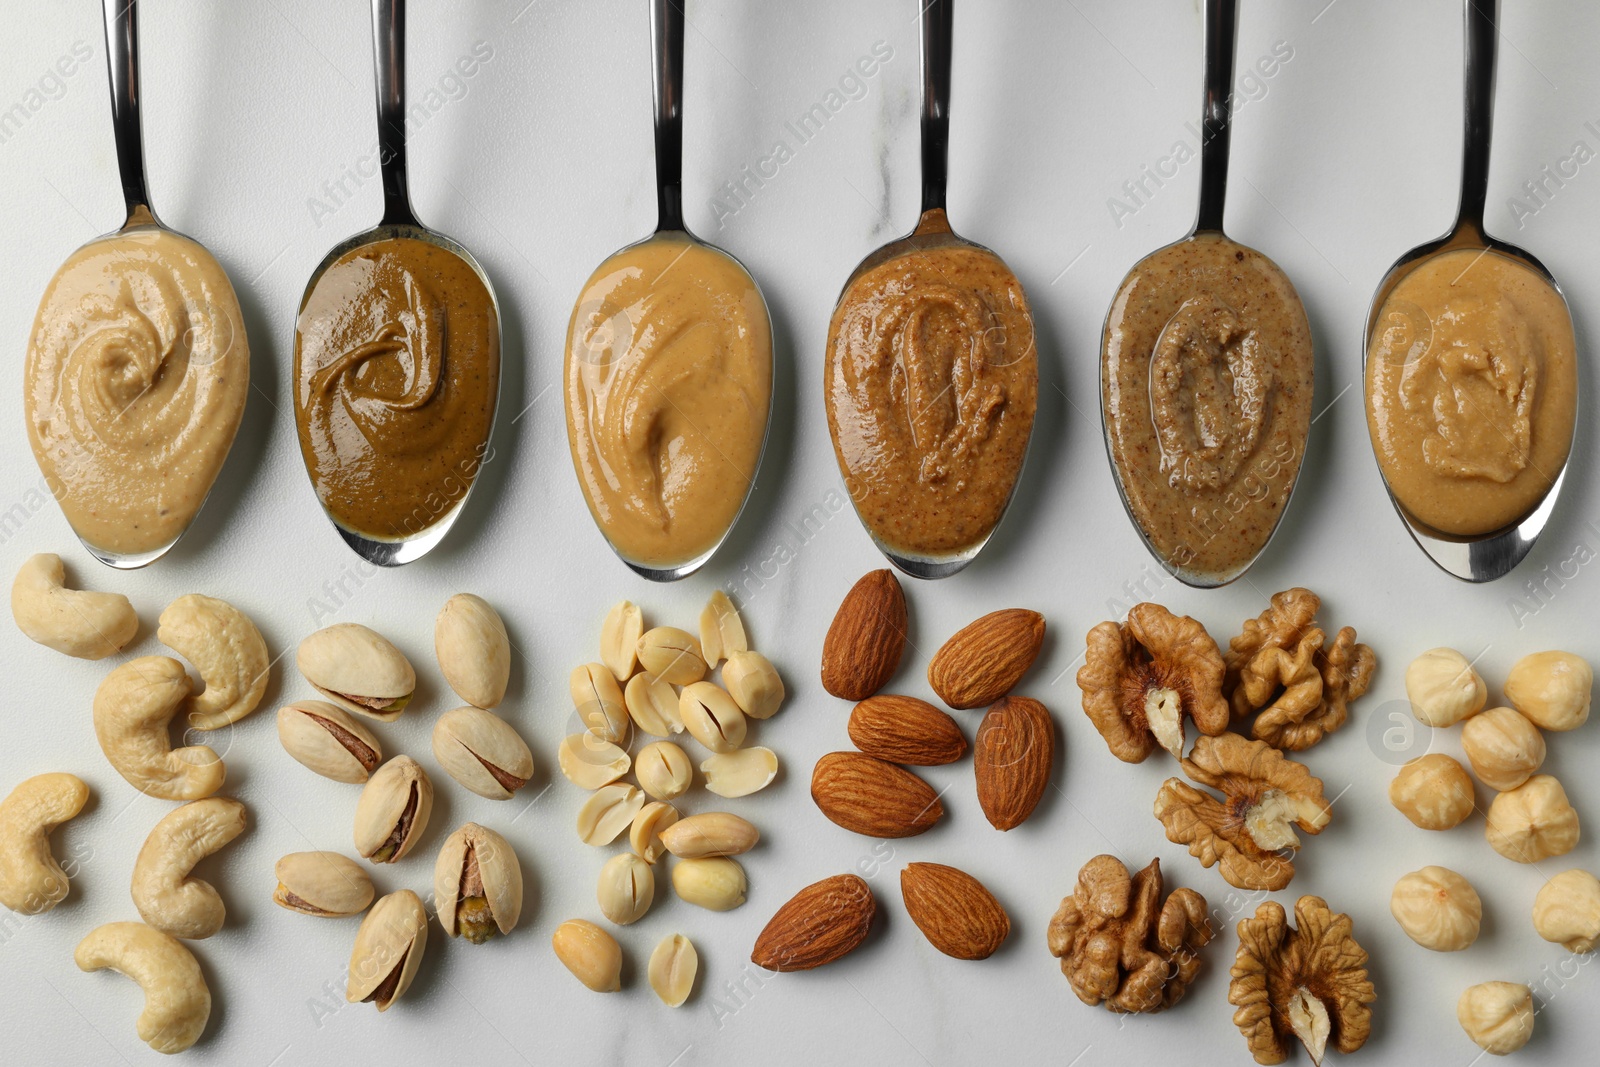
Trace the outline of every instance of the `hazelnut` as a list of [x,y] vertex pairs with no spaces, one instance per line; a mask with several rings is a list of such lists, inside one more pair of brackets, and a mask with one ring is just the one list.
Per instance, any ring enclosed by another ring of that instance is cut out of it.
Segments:
[[1423,724],[1434,727],[1451,726],[1475,714],[1483,708],[1487,699],[1487,688],[1483,680],[1461,653],[1449,648],[1436,648],[1423,653],[1408,666],[1405,676],[1405,685],[1414,715]]
[[1479,936],[1482,914],[1481,900],[1472,885],[1460,874],[1441,866],[1428,866],[1401,877],[1392,891],[1390,905],[1393,916],[1404,932],[1420,946],[1439,952],[1459,951],[1471,945]]
[[1540,773],[1513,790],[1500,793],[1491,804],[1487,816],[1486,836],[1491,846],[1502,855],[1517,862],[1532,863],[1569,852],[1576,846],[1580,835],[1578,816],[1556,778]]
[[1447,830],[1461,823],[1471,814],[1475,806],[1475,795],[1472,781],[1461,764],[1448,755],[1433,753],[1416,758],[1403,765],[1389,787],[1390,800],[1394,807],[1420,828],[1431,830]]
[[1563,944],[1569,951],[1577,953],[1592,953],[1600,939],[1600,879],[1582,869],[1571,869],[1554,876],[1539,891],[1534,902],[1532,916],[1535,929],[1544,940]]
[[1524,1047],[1532,1035],[1535,1018],[1531,990],[1524,984],[1498,981],[1476,984],[1465,990],[1458,1001],[1457,1014],[1462,1028],[1479,1047],[1494,1055],[1505,1055]]
[[1592,670],[1581,657],[1562,651],[1544,651],[1525,656],[1512,667],[1505,686],[1506,697],[1516,709],[1538,726],[1546,730],[1563,731],[1582,725],[1588,716],[1593,682]]
[[1463,726],[1461,744],[1473,770],[1484,784],[1499,791],[1514,789],[1522,784],[1541,767],[1546,754],[1546,744],[1538,728],[1513,708],[1497,707],[1472,717]]

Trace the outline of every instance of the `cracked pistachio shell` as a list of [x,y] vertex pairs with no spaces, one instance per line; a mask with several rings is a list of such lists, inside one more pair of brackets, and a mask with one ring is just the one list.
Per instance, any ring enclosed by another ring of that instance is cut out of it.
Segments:
[[471,705],[486,709],[495,707],[503,700],[509,679],[511,654],[510,642],[504,623],[493,607],[480,597],[464,593],[450,597],[438,614],[435,625],[435,653],[441,672],[452,690]]
[[638,606],[629,601],[624,600],[615,605],[606,616],[601,628],[601,659],[619,683],[625,682],[633,675],[637,660],[637,643],[643,632],[643,620],[642,613]]
[[778,758],[772,750],[762,747],[752,747],[724,754],[714,754],[699,765],[708,791],[725,798],[736,798],[746,796],[763,789],[774,780],[779,766]]
[[587,731],[565,737],[558,749],[558,763],[563,774],[576,785],[586,790],[596,790],[615,781],[627,773],[631,765],[631,760],[626,750]]
[[343,917],[359,914],[373,901],[374,889],[369,877],[360,865],[342,854],[325,851],[310,851],[287,854],[278,861],[273,870],[279,883],[273,895],[274,902],[288,910],[319,917]]
[[670,1007],[679,1007],[685,1002],[692,991],[698,971],[698,956],[695,947],[686,936],[674,933],[663,938],[653,950],[647,966],[647,973],[650,986],[664,1004]]
[[383,759],[380,743],[374,734],[344,710],[326,701],[307,700],[293,703],[280,709],[277,718],[278,737],[285,751],[298,762],[318,774],[336,781],[357,784],[365,783]]
[[608,920],[619,925],[628,925],[643,917],[652,904],[654,895],[654,875],[650,864],[642,858],[631,853],[622,853],[612,857],[602,868],[597,885],[597,900],[602,912]]
[[723,668],[722,679],[728,691],[743,712],[752,718],[767,719],[776,713],[785,697],[785,689],[780,677],[769,660],[760,653],[746,650],[731,654]]
[[684,727],[679,710],[679,696],[672,686],[642,671],[628,681],[624,694],[624,701],[629,715],[635,725],[644,733],[659,737],[666,737],[683,731]]
[[569,678],[569,689],[572,700],[582,722],[596,736],[613,743],[623,742],[627,736],[629,719],[625,706],[622,690],[608,668],[601,663],[588,663],[575,667]]
[[302,641],[297,651],[297,665],[303,676],[326,698],[344,709],[381,721],[393,721],[403,712],[415,689],[416,679],[413,667],[402,653],[386,639],[367,627],[353,623],[339,623],[315,632]]
[[413,979],[425,950],[427,929],[427,916],[420,898],[411,890],[401,890],[380,898],[364,919],[357,933],[348,968],[347,1002],[373,1002],[382,1013],[407,990]]
[[636,648],[638,659],[644,670],[670,684],[685,685],[698,681],[706,675],[707,668],[699,641],[684,630],[671,627],[657,627],[647,631],[640,637]]
[[364,787],[356,805],[353,835],[357,853],[375,863],[395,862],[409,853],[424,832],[432,808],[433,788],[430,780],[419,764],[409,756],[401,755],[392,758],[378,769]]
[[714,753],[727,753],[739,749],[746,735],[747,724],[744,714],[729,694],[711,682],[695,682],[685,687],[680,695],[679,712],[686,729],[695,740]]
[[432,750],[439,763],[453,779],[476,794],[492,800],[509,800],[533,775],[533,758],[529,747],[510,725],[494,713],[469,705],[449,711],[438,719],[432,734]]
[[451,834],[441,847],[434,873],[435,904],[441,928],[451,937],[462,936],[478,945],[497,935],[506,935],[517,925],[523,902],[523,877],[515,852],[503,835],[470,821]]
[[643,791],[656,800],[669,801],[682,796],[692,785],[693,767],[687,755],[679,745],[668,741],[659,741],[648,745],[639,752],[634,764],[635,775]]
[[580,838],[590,845],[601,846],[608,845],[630,826],[644,803],[644,795],[638,788],[624,783],[613,783],[597,789],[581,807],[577,819],[577,828]]

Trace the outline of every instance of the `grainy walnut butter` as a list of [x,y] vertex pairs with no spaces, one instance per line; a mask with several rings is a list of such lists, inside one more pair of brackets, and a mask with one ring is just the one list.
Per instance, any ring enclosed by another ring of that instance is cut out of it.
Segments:
[[569,324],[565,372],[568,437],[577,476],[595,521],[614,548],[630,562],[665,567],[696,560],[716,547],[737,517],[753,481],[765,441],[772,382],[771,328],[765,303],[754,281],[731,256],[679,233],[659,235],[622,250],[601,263],[585,285]]
[[85,542],[104,552],[133,556],[165,549],[187,528],[203,502],[234,441],[249,389],[249,352],[238,303],[224,270],[202,246],[172,231],[149,227],[118,232],[80,247],[61,267],[43,294],[29,346],[24,396],[29,437],[37,460],[72,527]]
[[1132,270],[1114,299],[1106,323],[1102,367],[1103,410],[1110,453],[1128,506],[1154,551],[1171,565],[1193,575],[1232,577],[1256,555],[1274,531],[1298,473],[1310,421],[1313,380],[1313,349],[1308,323],[1292,284],[1270,259],[1217,233],[1202,233],[1152,253]]
[[[825,400],[836,455],[860,519],[878,541],[903,555],[934,559],[957,556],[987,540],[1007,507],[1023,463],[1037,406],[1037,359],[1031,310],[1020,283],[998,255],[980,247],[954,242],[912,250],[876,265],[853,280],[835,308],[828,339]],[[940,210],[931,229],[926,218],[917,233],[949,231]]]
[[1390,490],[1414,519],[1444,534],[1468,536],[1488,533],[1520,521],[1542,500],[1561,471],[1570,448],[1576,411],[1577,375],[1573,327],[1563,298],[1543,277],[1507,256],[1481,250],[1457,249],[1427,259],[1405,276],[1387,296],[1373,325],[1366,369],[1367,416],[1376,456]]

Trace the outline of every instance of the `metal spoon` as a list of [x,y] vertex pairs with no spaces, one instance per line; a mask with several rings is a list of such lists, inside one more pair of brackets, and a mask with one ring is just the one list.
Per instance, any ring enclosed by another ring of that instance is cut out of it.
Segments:
[[[906,236],[876,249],[860,261],[843,284],[836,308],[859,277],[886,262],[909,253],[942,247],[962,246],[988,253],[1003,265],[1003,260],[993,250],[955,234],[949,222],[946,207],[954,0],[923,0],[919,16],[922,45],[921,67],[923,86],[923,101],[921,121],[921,161],[922,183],[921,212],[917,226]],[[957,553],[935,557],[908,555],[882,541],[858,512],[858,518],[880,552],[899,570],[919,579],[939,579],[960,572],[978,556],[998,528],[1023,477],[1020,465],[1005,505],[988,533],[980,540]]]
[[[1487,250],[1517,261],[1539,275],[1565,303],[1563,291],[1543,264],[1527,251],[1485,233],[1484,214],[1487,193],[1497,52],[1498,0],[1466,0],[1464,11],[1464,140],[1461,186],[1457,219],[1451,230],[1437,240],[1419,246],[1401,256],[1388,271],[1374,295],[1363,337],[1363,373],[1378,316],[1392,290],[1424,260],[1438,253],[1460,250]],[[1416,543],[1439,567],[1457,578],[1476,583],[1496,580],[1509,572],[1526,556],[1547,525],[1564,481],[1569,456],[1545,495],[1529,514],[1507,528],[1471,538],[1443,534],[1414,518],[1384,482],[1394,508]]]
[[[495,322],[498,352],[504,352],[500,310],[492,283],[478,261],[458,242],[419,223],[409,200],[405,103],[405,0],[372,0],[379,156],[385,207],[378,225],[349,238],[333,247],[313,272],[299,305],[302,312],[323,275],[345,254],[360,247],[397,238],[427,243],[453,254],[471,268],[486,289]],[[368,562],[385,567],[404,565],[423,556],[440,543],[458,519],[480,478],[475,475],[459,500],[427,527],[400,539],[379,539],[344,526],[325,506],[324,511],[346,544]],[[498,390],[483,444],[492,438],[498,407]]]
[[[658,209],[658,225],[650,236],[619,249],[613,256],[664,236],[680,238],[717,251],[742,269],[762,302],[762,314],[770,320],[770,313],[759,286],[745,266],[727,251],[702,240],[687,230],[682,213],[682,95],[685,21],[684,0],[651,0],[652,16],[651,34],[654,81],[656,181]],[[772,405],[769,399],[762,441],[743,499],[723,533],[712,546],[691,560],[667,566],[629,558],[600,528],[603,536],[621,561],[645,579],[658,582],[677,581],[698,571],[723,545],[748,504],[770,431]]]
[[[1223,227],[1231,132],[1231,89],[1235,62],[1238,0],[1205,0],[1203,33],[1204,79],[1199,203],[1195,225],[1184,239],[1154,252],[1134,266],[1119,289],[1119,294],[1148,262],[1196,240],[1227,239]],[[1294,442],[1293,469],[1272,528],[1250,556],[1227,568],[1201,570],[1171,558],[1155,544],[1130,501],[1125,473],[1117,462],[1106,387],[1110,370],[1109,359],[1102,353],[1102,425],[1118,491],[1127,512],[1144,543],[1162,566],[1185,584],[1198,588],[1216,588],[1230,583],[1247,571],[1269,544],[1287,512],[1305,452],[1306,437]],[[1106,319],[1106,344],[1110,341],[1111,322],[1119,301],[1114,301]],[[1293,309],[1305,316],[1291,285],[1283,301],[1294,300]],[[1260,257],[1281,276],[1282,272],[1265,255]],[[1300,400],[1309,412],[1310,390]]]

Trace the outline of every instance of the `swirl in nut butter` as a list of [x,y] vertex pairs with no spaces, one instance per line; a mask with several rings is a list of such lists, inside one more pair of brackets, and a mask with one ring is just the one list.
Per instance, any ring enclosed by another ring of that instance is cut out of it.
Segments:
[[765,304],[753,280],[731,256],[679,234],[662,234],[618,252],[596,268],[582,292],[569,324],[565,372],[568,439],[577,476],[595,521],[616,551],[630,562],[666,568],[698,559],[718,545],[737,517],[753,481],[764,443],[772,388],[771,330]]
[[296,326],[295,409],[301,447],[319,498],[330,515],[344,528],[378,540],[404,539],[432,526],[464,498],[483,462],[498,389],[499,329],[491,295],[469,263],[445,248],[411,238],[392,238],[353,248],[328,267],[306,298]]
[[157,551],[171,545],[191,522],[220,471],[239,426],[249,388],[249,352],[237,298],[222,268],[200,245],[180,235],[152,227],[125,231],[88,243],[69,257],[46,289],[36,317],[27,358],[25,397],[28,432],[35,456],[74,531],[91,547],[127,557]]
[[870,268],[852,281],[836,308],[830,329],[825,376],[825,400],[836,456],[861,521],[880,543],[904,556],[928,559],[950,558],[982,545],[1000,520],[1018,479],[1031,433],[1037,401],[1037,362],[1031,313],[1021,285],[999,257],[980,247],[954,243],[909,251]]

